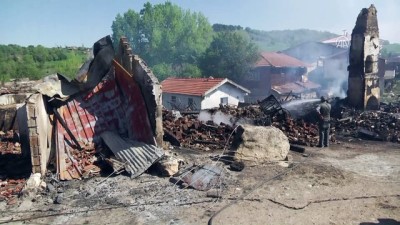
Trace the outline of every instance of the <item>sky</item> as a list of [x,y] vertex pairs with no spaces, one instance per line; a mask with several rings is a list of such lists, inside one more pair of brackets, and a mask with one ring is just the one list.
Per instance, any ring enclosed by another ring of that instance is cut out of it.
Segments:
[[[345,29],[351,34],[355,24],[357,16],[362,8],[367,8],[373,3],[377,9],[380,37],[393,43],[400,43],[400,0],[169,0],[174,4],[192,12],[200,12],[208,19],[211,24],[218,23],[230,25],[238,25],[254,29],[267,31],[274,30],[301,29],[301,28],[332,32],[341,35]],[[129,9],[139,12],[147,1],[143,0],[0,0],[0,44],[16,44],[24,46],[33,45],[42,45],[47,47],[68,46],[81,46],[90,47],[100,38],[112,34],[111,25],[117,14],[123,14]],[[166,2],[164,0],[149,0],[153,5]]]

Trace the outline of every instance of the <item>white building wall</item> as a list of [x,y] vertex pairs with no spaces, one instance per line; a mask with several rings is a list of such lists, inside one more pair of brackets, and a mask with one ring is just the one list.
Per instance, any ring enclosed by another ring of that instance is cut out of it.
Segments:
[[175,96],[176,98],[176,104],[179,108],[184,109],[184,108],[188,107],[189,99],[190,98],[194,99],[193,100],[193,104],[197,107],[197,110],[200,110],[202,97],[200,96],[194,96],[178,94],[162,92],[162,102],[164,107],[170,110],[172,109],[172,105],[171,104],[172,100],[172,96]]
[[201,108],[204,109],[212,108],[214,107],[218,107],[221,101],[221,98],[226,97],[228,97],[228,104],[231,105],[237,106],[239,102],[244,102],[244,100],[245,92],[242,90],[228,83],[225,83],[225,84],[221,86],[207,95],[206,95],[201,104]]

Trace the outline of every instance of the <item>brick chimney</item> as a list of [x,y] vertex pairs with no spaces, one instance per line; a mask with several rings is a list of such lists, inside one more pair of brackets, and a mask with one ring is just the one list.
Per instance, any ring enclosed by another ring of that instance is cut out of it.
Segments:
[[377,11],[373,4],[368,9],[364,8],[362,9],[357,18],[356,24],[352,32],[349,60],[349,65],[348,69],[349,73],[348,88],[348,101],[350,105],[360,109],[378,109],[380,102],[380,94],[378,70],[378,60],[380,48],[379,37],[379,32],[377,18]]

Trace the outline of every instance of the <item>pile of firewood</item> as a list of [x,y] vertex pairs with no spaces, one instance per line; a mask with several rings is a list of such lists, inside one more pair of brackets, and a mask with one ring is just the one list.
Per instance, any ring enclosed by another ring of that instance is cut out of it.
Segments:
[[191,115],[187,115],[177,118],[173,115],[171,111],[163,111],[164,140],[169,141],[172,145],[205,150],[218,149],[222,149],[225,145],[229,144],[229,136],[233,129],[232,127],[226,124],[220,124],[216,125],[211,121],[204,123],[198,120],[195,116]]

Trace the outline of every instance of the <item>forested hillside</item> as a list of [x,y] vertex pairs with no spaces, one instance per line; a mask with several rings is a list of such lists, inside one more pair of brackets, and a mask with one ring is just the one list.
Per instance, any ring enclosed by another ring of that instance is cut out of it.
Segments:
[[16,45],[0,45],[0,81],[7,81],[11,79],[26,78],[34,80],[39,79],[47,75],[55,73],[60,73],[69,77],[74,77],[79,68],[88,58],[89,49],[85,48],[48,48],[41,46],[33,46],[23,47]]
[[393,56],[400,55],[400,44],[396,43],[392,44],[390,44],[384,45],[382,50],[381,51],[381,55],[383,58],[387,58]]
[[252,29],[248,27],[246,28],[236,25],[213,24],[213,28],[214,32],[237,31],[244,31],[249,36],[250,40],[256,44],[262,51],[277,51],[284,50],[304,42],[313,41],[320,41],[336,37],[339,35],[332,33],[324,31],[319,31],[306,29],[288,30],[281,30],[265,31]]
[[245,28],[246,31],[254,42],[263,50],[268,51],[277,51],[286,49],[305,42],[312,41],[320,41],[332,38],[339,35],[324,31],[326,32],[305,29],[291,30],[284,30],[266,31],[254,30],[250,28]]

